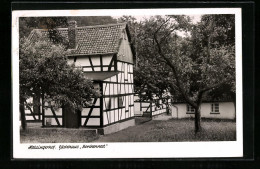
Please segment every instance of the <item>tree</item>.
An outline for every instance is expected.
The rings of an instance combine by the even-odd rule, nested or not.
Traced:
[[[21,17],[19,20],[20,52],[19,64],[20,72],[20,110],[21,114],[22,128],[26,129],[25,112],[24,107],[35,106],[39,106],[40,102],[33,102],[33,105],[26,103],[27,98],[37,98],[41,97],[43,102],[42,106],[54,109],[66,104],[71,106],[76,109],[81,109],[82,104],[91,104],[91,97],[99,97],[99,93],[93,89],[92,82],[84,78],[84,76],[80,70],[75,69],[75,65],[67,65],[66,50],[68,47],[68,41],[62,37],[57,29],[61,27],[68,27],[68,20],[75,20],[78,22],[78,26],[86,26],[102,24],[116,23],[116,20],[109,16],[91,16],[89,17]],[[33,29],[44,29],[48,30],[48,35],[52,43],[51,45],[40,38],[37,43],[32,43],[27,40],[26,39]],[[41,37],[41,33],[38,31],[39,37]],[[48,103],[48,106],[47,106],[43,103]]]
[[[25,129],[26,127],[25,115],[24,110],[24,106],[31,106],[26,103],[27,98],[37,97],[41,97],[42,101],[41,105],[45,108],[50,108],[53,110],[56,108],[68,105],[76,109],[81,109],[84,104],[91,105],[91,98],[99,96],[99,92],[95,90],[91,81],[85,78],[82,71],[78,69],[76,69],[74,65],[68,65],[66,55],[66,51],[64,50],[64,46],[61,45],[49,44],[49,42],[43,41],[39,41],[32,43],[26,40],[21,39],[20,44],[20,50],[19,67],[20,105],[21,118],[22,124],[22,128]]]
[[[32,30],[35,29],[43,29],[52,31],[60,27],[67,27],[68,25],[67,20],[68,22],[68,18],[66,17],[20,17],[19,20],[19,37],[22,38],[27,38]],[[50,34],[48,35],[52,36],[54,35]]]
[[[24,38],[28,36],[33,29],[46,29],[52,31],[52,32],[49,37],[57,35],[56,34],[54,34],[58,32],[54,30],[57,28],[63,27],[64,28],[68,27],[68,22],[69,20],[73,20],[77,21],[77,24],[79,27],[84,26],[100,25],[105,24],[110,24],[115,23],[118,21],[110,16],[80,16],[82,17],[76,16],[71,16],[69,17],[20,17],[19,20],[19,34],[20,38]]]
[[[142,29],[140,33],[140,44],[138,44],[138,58],[143,57],[147,65],[157,67],[151,74],[153,79],[156,78],[155,82],[161,78],[155,75],[158,73],[167,83],[172,95],[179,96],[195,109],[195,132],[201,131],[200,118],[200,107],[203,97],[212,91],[224,85],[230,85],[234,84],[235,70],[235,57],[234,34],[232,33],[234,30],[234,20],[232,16],[228,15],[208,15],[202,16],[201,21],[197,24],[192,23],[188,16],[182,16],[159,16],[151,17],[142,23]],[[180,31],[186,32],[186,36],[177,36]],[[167,72],[169,73],[161,74],[161,70],[169,71]]]
[[[214,34],[211,36],[212,40],[211,38],[212,43],[210,45],[215,48],[220,48],[224,46],[226,49],[230,48],[231,53],[234,53],[235,41],[235,16],[233,15],[215,15],[213,16],[209,15],[206,15],[202,16],[201,21],[206,23],[210,20],[214,20],[214,22],[212,26],[214,26]],[[217,99],[223,98],[230,99],[233,101],[234,105],[236,104],[236,99],[235,78],[235,65],[234,61],[235,61],[234,55],[230,55],[232,60],[231,65],[224,70],[227,74],[231,74],[233,78],[228,78],[230,79],[229,83],[226,83],[214,90],[209,91],[208,94],[211,97]],[[202,45],[198,45],[195,40],[193,44],[193,45],[197,45],[196,48],[201,50]],[[202,38],[204,42],[206,41],[207,37],[205,34]],[[204,46],[206,45],[208,44],[204,44]]]
[[[68,17],[68,20],[74,20],[76,21],[78,26],[80,27],[81,26],[86,26],[101,25],[117,23],[117,20],[113,18],[110,16],[90,16],[80,17],[76,16],[78,17]]]

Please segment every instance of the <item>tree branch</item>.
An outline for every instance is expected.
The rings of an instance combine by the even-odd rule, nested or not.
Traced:
[[[163,25],[167,23],[171,18],[169,18],[171,17],[167,18],[167,20],[159,26],[159,28],[154,32],[156,33],[161,29]]]
[[[166,60],[166,64],[168,64],[171,68],[173,71],[174,76],[176,80],[178,89],[180,90],[180,92],[184,98],[188,103],[194,107],[197,107],[197,104],[190,99],[186,94],[186,93],[183,88],[182,86],[183,86],[182,82],[180,80],[175,66],[169,58],[165,56],[163,52],[162,51],[160,43],[158,42],[157,35],[158,29],[154,34],[154,39],[158,48],[158,52],[161,57],[165,60]]]
[[[171,29],[173,30],[169,30],[171,31],[162,38],[161,39],[159,43],[163,42],[172,32],[176,30],[177,29]]]
[[[203,92],[201,93],[203,93],[207,91],[214,89],[212,88],[217,88],[224,84],[224,83],[228,81],[229,80],[224,80],[226,81],[223,81],[214,85],[212,85],[200,90],[199,93]]]

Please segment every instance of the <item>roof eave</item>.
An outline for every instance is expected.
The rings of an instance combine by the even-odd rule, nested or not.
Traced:
[[[112,52],[110,53],[100,53],[86,54],[70,54],[66,56],[69,57],[73,57],[78,56],[76,57],[86,56],[90,56],[103,55],[113,55],[119,53],[117,52]]]

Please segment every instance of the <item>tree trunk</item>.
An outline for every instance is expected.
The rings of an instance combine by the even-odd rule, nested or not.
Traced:
[[[22,129],[25,130],[27,126],[26,122],[25,113],[24,102],[21,98],[20,100],[20,109],[21,121]]]
[[[200,106],[197,107],[199,108],[195,108],[195,133],[199,132],[200,130],[201,132],[201,117]]]
[[[231,94],[231,98],[233,102],[235,109],[236,112],[236,93],[235,92],[231,92],[230,96]]]
[[[39,115],[40,111],[40,94],[36,94],[33,98],[33,112],[35,115]]]

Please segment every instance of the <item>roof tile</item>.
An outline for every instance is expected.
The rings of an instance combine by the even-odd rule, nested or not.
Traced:
[[[117,53],[120,45],[121,39],[122,30],[126,28],[126,23],[121,23],[117,24],[103,25],[92,26],[80,27],[76,27],[77,46],[75,50],[72,50],[72,54],[75,55],[85,55],[98,54]],[[48,34],[49,34],[48,30],[44,29],[36,29],[31,32],[31,33],[28,38],[31,42],[34,42],[39,40],[39,38],[46,41],[50,41]],[[57,30],[61,36],[62,37],[66,40],[68,40],[68,29],[66,28],[58,28]],[[41,35],[38,35],[40,31]],[[38,37],[41,36],[43,37]]]

